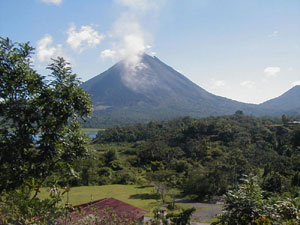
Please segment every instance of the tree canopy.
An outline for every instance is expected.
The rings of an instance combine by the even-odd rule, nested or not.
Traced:
[[[22,44],[14,43],[9,39],[0,38],[0,45],[0,160],[0,192],[13,190],[23,185],[27,182],[32,183],[41,183],[57,169],[70,169],[71,162],[86,153],[85,138],[80,131],[80,125],[76,120],[86,117],[92,110],[90,99],[88,94],[79,87],[80,81],[72,71],[68,63],[62,58],[53,59],[52,63],[47,68],[51,73],[47,78],[37,73],[33,68],[31,61],[31,56],[34,50],[28,43]]]

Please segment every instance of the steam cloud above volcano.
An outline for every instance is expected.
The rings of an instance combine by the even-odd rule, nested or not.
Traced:
[[[114,61],[124,59],[125,65],[127,69],[131,70],[131,72],[139,68],[144,68],[140,65],[142,56],[146,51],[150,51],[151,47],[148,43],[151,43],[152,38],[151,34],[146,31],[143,27],[141,22],[146,16],[150,19],[154,19],[158,12],[164,1],[160,0],[114,0],[119,6],[124,7],[124,11],[116,21],[113,26],[110,35],[113,40],[111,49],[106,49],[101,52],[101,58],[110,58],[114,60]]]

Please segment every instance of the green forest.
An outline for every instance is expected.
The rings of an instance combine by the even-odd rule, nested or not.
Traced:
[[[168,194],[168,189],[177,188],[187,198],[203,201],[221,201],[228,198],[231,190],[238,190],[242,187],[246,188],[249,182],[254,184],[248,188],[254,188],[255,192],[266,205],[274,206],[276,201],[286,201],[297,209],[295,214],[287,216],[279,215],[282,219],[278,223],[286,223],[293,218],[298,222],[299,212],[300,162],[300,126],[289,123],[290,119],[284,115],[280,118],[260,118],[244,115],[242,111],[238,111],[233,115],[195,119],[189,117],[179,118],[174,120],[161,122],[153,121],[146,124],[141,124],[109,128],[99,133],[90,146],[92,151],[88,160],[79,160],[75,165],[75,170],[80,174],[79,179],[71,181],[73,185],[133,184],[154,184],[164,189],[161,193],[163,199]],[[221,224],[244,224],[250,218],[234,222],[234,218],[229,218],[231,222],[228,222],[228,214]],[[255,196],[248,196],[249,201],[253,201]],[[268,214],[262,208],[262,215]],[[275,213],[276,209],[272,209],[270,214]],[[258,213],[251,216],[259,218]],[[246,212],[239,212],[246,216]],[[240,204],[241,199],[237,199]]]
[[[74,181],[74,185],[103,184],[122,183],[127,184],[139,182],[145,180],[163,182],[172,187],[178,187],[186,194],[202,200],[208,200],[216,196],[220,196],[239,184],[244,175],[254,174],[260,177],[261,187],[270,195],[289,193],[297,195],[297,189],[299,185],[300,153],[300,130],[299,126],[284,124],[279,120],[262,119],[244,115],[239,111],[235,115],[194,119],[188,117],[162,122],[153,121],[146,124],[142,124],[110,128],[98,133],[91,146],[93,150],[89,163],[87,160],[78,161],[74,166],[81,175],[81,179]],[[95,174],[88,179],[85,163]]]

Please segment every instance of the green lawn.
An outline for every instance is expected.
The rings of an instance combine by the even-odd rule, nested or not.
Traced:
[[[104,131],[105,129],[91,128],[82,128],[82,131],[85,132],[93,132]]]
[[[108,197],[112,197],[130,204],[140,208],[148,211],[147,216],[151,216],[153,210],[156,206],[160,205],[161,202],[155,199],[155,195],[153,187],[145,187],[134,185],[105,185],[101,186],[86,186],[70,188],[72,189],[69,193],[69,200],[72,205],[76,205],[105,198]],[[40,195],[41,198],[46,198],[48,195],[47,188],[42,188]],[[65,193],[64,200],[66,202],[67,197]]]

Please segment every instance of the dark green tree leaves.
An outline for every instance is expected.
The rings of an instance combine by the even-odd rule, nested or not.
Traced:
[[[51,79],[48,81],[33,69],[31,63],[31,56],[33,49],[28,43],[20,44],[13,43],[8,39],[1,38],[0,43],[0,155],[0,193],[4,190],[12,190],[34,180],[41,182],[53,173],[53,171],[63,168],[71,168],[68,166],[64,166],[86,153],[85,143],[86,139],[80,131],[80,125],[77,120],[86,116],[92,111],[91,103],[89,97],[79,86],[80,82],[67,63],[64,59],[59,57],[50,64],[48,68],[51,72]]]

